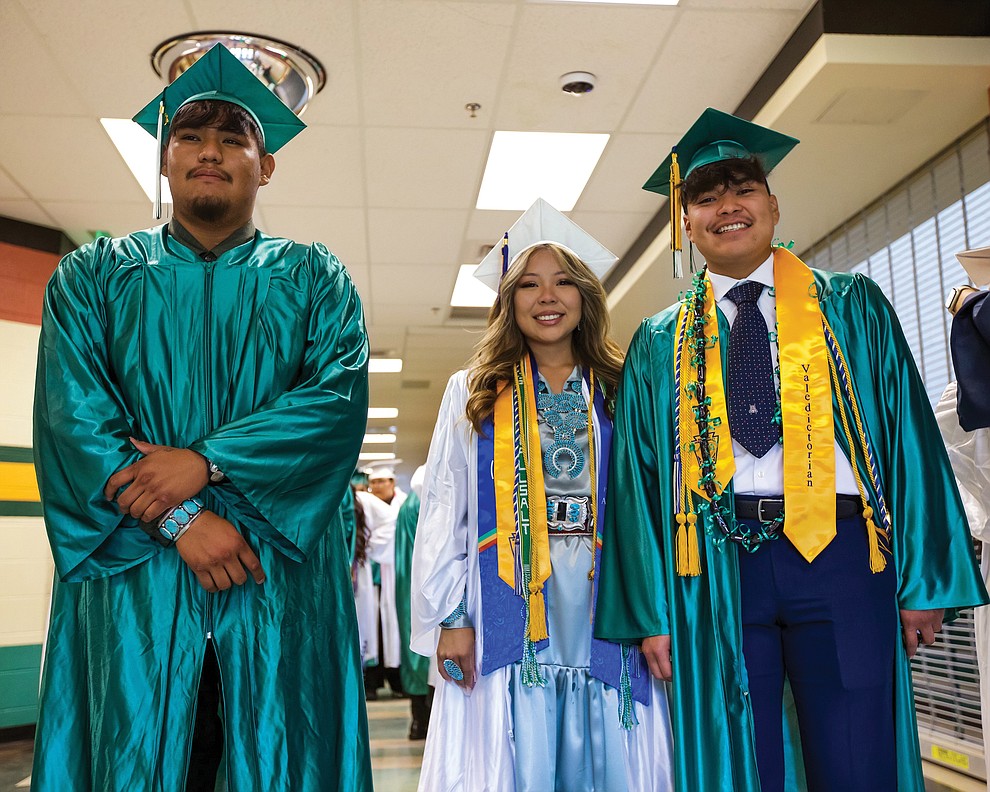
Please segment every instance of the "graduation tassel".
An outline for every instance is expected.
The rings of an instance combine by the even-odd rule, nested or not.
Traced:
[[[701,575],[699,548],[697,534],[697,515],[693,513],[678,512],[675,517],[678,526],[676,534],[676,567],[677,575],[681,577],[692,577]]]
[[[683,278],[681,212],[681,203],[679,189],[681,181],[676,146],[671,151],[670,182],[670,198],[669,202],[670,212],[671,247],[673,258],[673,276],[678,279]]]
[[[877,526],[873,520],[873,509],[867,505],[863,510],[863,515],[866,522],[870,555],[870,564],[871,572],[878,573],[885,571],[887,560],[881,550],[881,545],[880,541],[881,531]]]
[[[529,633],[530,640],[535,643],[547,639],[549,635],[546,621],[545,602],[544,596],[542,590],[538,590],[533,592],[531,587],[531,592],[529,598],[529,612],[530,616]]]
[[[621,645],[621,661],[619,707],[619,717],[622,727],[626,730],[632,730],[638,723],[633,704],[630,674],[630,653],[639,651],[628,645]]]
[[[157,168],[155,176],[155,196],[153,212],[154,219],[160,220],[162,216],[162,200],[161,179],[163,131],[164,127],[168,120],[165,110],[164,91],[159,106],[159,111],[157,121],[157,132],[156,136],[157,146],[157,154],[156,158]]]

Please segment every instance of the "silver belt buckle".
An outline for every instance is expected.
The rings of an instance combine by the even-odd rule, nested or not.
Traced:
[[[758,500],[757,507],[757,517],[760,522],[764,522],[770,518],[764,517],[763,512],[764,503],[773,504],[780,502],[780,499],[772,498],[761,498]]]

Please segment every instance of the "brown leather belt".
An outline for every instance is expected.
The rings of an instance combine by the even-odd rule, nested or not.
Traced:
[[[768,521],[774,519],[779,516],[784,508],[784,498],[776,498],[742,495],[735,497],[735,512],[737,519]],[[847,519],[862,514],[862,500],[857,496],[838,494],[836,498],[836,520]]]

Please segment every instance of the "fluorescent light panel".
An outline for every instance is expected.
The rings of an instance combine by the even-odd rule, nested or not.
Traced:
[[[359,461],[384,461],[396,459],[395,453],[377,452],[359,453]]]
[[[371,358],[369,361],[369,373],[398,373],[402,371],[402,359],[396,358]]]
[[[476,208],[494,210],[527,210],[536,199],[542,197],[561,212],[571,211],[585,187],[609,139],[607,134],[562,133],[496,131],[487,162]]]
[[[450,301],[451,307],[483,307],[487,308],[492,306],[497,296],[496,292],[473,276],[474,272],[479,265],[474,264],[460,265]]]
[[[396,443],[396,435],[392,433],[370,433],[365,434],[363,442],[366,444],[381,444]]]
[[[162,184],[162,203],[171,203],[172,200],[167,179],[161,177],[156,168],[158,157],[156,151],[157,141],[136,123],[129,119],[101,118],[101,123],[120,155],[147,196],[150,202],[154,202],[155,194],[155,178],[160,179]]]
[[[368,419],[393,419],[398,417],[398,408],[368,408]]]

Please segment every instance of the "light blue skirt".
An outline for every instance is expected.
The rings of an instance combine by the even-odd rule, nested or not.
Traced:
[[[628,743],[631,735],[620,724],[618,692],[590,675],[592,581],[588,580],[592,562],[591,536],[550,536],[551,574],[547,587],[550,646],[538,654],[540,669],[547,682],[545,687],[523,685],[521,664],[514,664],[509,670],[516,792],[623,792],[640,788],[629,783],[637,776],[629,771]],[[669,745],[669,724],[665,696],[654,697],[651,709],[662,707],[664,712],[650,712],[648,729],[659,725],[666,733],[659,744],[665,748]],[[655,770],[658,764],[669,778],[669,747],[661,757],[640,757]],[[644,709],[637,704],[637,714]]]

